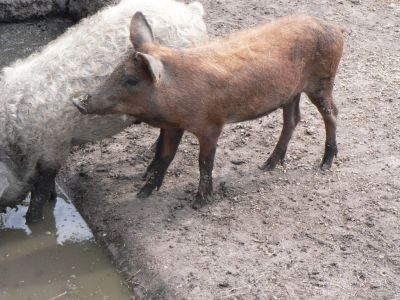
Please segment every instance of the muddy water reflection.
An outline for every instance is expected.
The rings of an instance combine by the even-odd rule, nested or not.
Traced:
[[[121,279],[99,246],[95,244],[92,234],[86,224],[73,205],[67,200],[59,197],[56,202],[46,206],[44,221],[33,225],[25,225],[26,206],[19,206],[18,210],[10,210],[5,214],[0,214],[0,300],[14,300],[79,299],[131,299],[128,289],[123,285]]]

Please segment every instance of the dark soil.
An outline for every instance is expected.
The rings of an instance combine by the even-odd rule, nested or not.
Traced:
[[[31,20],[19,23],[0,23],[0,69],[7,66],[11,65],[11,63],[18,59],[22,59],[39,50],[45,45],[62,33],[70,26],[74,24],[71,20],[63,18],[45,18],[38,20]]]
[[[277,141],[283,123],[280,110],[259,120],[226,126],[219,142],[214,173],[216,202],[197,211],[189,207],[198,182],[198,142],[192,135],[186,135],[161,189],[146,200],[137,199],[135,195],[143,183],[141,177],[152,156],[151,147],[158,135],[158,130],[144,125],[135,126],[111,139],[75,150],[63,172],[62,180],[76,198],[77,204],[102,244],[107,247],[111,256],[139,298],[168,299],[400,299],[400,139],[400,4],[398,0],[294,0],[265,1],[257,0],[202,0],[207,12],[206,18],[211,36],[218,36],[292,13],[312,14],[342,25],[347,29],[345,51],[336,82],[335,101],[339,109],[338,143],[339,154],[331,170],[323,173],[318,167],[323,154],[325,134],[323,123],[317,110],[304,96],[301,105],[302,119],[291,142],[285,164],[273,172],[263,172],[256,168],[265,161]]]
[[[29,20],[33,21],[33,20],[42,18],[48,16],[68,17],[76,21],[82,18],[92,14],[104,6],[115,2],[117,0],[0,0],[0,23],[11,22],[23,22]]]

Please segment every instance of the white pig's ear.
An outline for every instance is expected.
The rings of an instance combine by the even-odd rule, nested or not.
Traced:
[[[162,62],[157,58],[151,55],[142,53],[137,51],[136,55],[136,59],[140,61],[141,62],[141,66],[146,73],[151,77],[154,83],[156,83],[160,81],[162,77],[163,70],[164,70]]]
[[[152,30],[148,22],[142,12],[136,12],[131,21],[130,28],[130,39],[133,46],[136,51],[140,51],[144,44],[148,43],[152,43],[154,39],[153,36]]]

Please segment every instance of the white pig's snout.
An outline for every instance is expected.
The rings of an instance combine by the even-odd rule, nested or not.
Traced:
[[[73,103],[75,107],[77,107],[79,111],[83,114],[88,114],[87,105],[88,107],[88,102],[90,98],[90,96],[89,94],[85,94],[78,97],[76,97],[72,99],[72,103]]]

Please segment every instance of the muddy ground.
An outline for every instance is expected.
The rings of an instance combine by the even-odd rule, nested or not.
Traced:
[[[339,153],[331,171],[323,172],[318,168],[323,152],[325,134],[322,120],[315,107],[304,96],[301,105],[302,119],[291,142],[285,164],[273,172],[263,172],[256,168],[265,161],[275,145],[282,126],[281,110],[259,120],[226,126],[219,142],[214,173],[216,202],[196,212],[189,207],[198,181],[197,157],[199,145],[193,135],[186,135],[161,189],[146,200],[137,199],[135,194],[143,183],[141,177],[152,155],[150,148],[159,131],[144,125],[135,126],[118,135],[99,144],[88,145],[75,150],[60,180],[76,198],[77,204],[102,244],[107,247],[111,256],[139,298],[158,299],[400,299],[400,136],[400,2],[380,0],[286,0],[272,1],[250,0],[202,0],[207,12],[206,19],[211,36],[218,36],[292,13],[302,12],[322,17],[347,28],[345,52],[338,75],[334,95],[339,111],[338,139]]]

